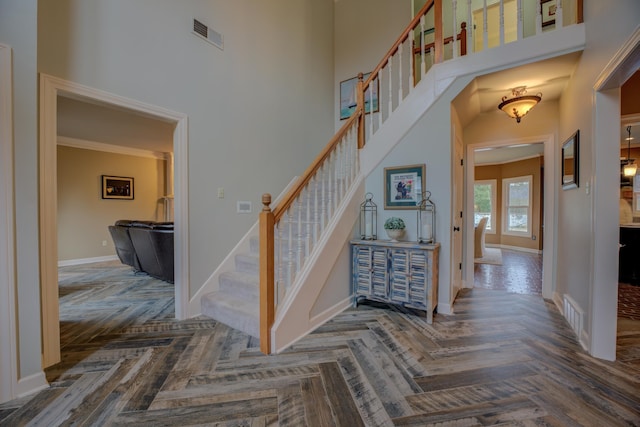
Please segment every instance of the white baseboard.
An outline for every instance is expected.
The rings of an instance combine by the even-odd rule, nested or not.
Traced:
[[[502,249],[511,250],[530,253],[538,254],[542,254],[542,250],[528,248],[513,246],[508,245],[492,244],[486,244],[486,247],[498,248]]]
[[[18,398],[24,397],[38,392],[45,389],[49,387],[44,371],[40,372],[21,379],[18,381],[16,389],[16,394]]]
[[[441,303],[439,302],[437,306],[437,313],[448,315],[452,315],[454,314],[453,309],[453,305],[448,303]]]
[[[87,258],[77,259],[70,260],[58,261],[58,267],[70,266],[101,262],[113,261],[118,260],[117,255],[112,255],[106,256]]]

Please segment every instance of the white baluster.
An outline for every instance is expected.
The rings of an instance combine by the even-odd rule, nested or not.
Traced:
[[[505,33],[504,12],[504,1],[500,0],[499,5],[499,30],[500,46],[503,46],[505,43]]]
[[[487,0],[483,0],[483,50],[487,50],[488,48],[488,17],[487,4]]]
[[[288,254],[289,252],[287,280],[286,284],[287,290],[293,281],[294,267],[293,263],[294,263],[293,233],[293,222],[292,207],[290,207],[287,212],[288,228]]]
[[[333,153],[330,153],[327,160],[327,176],[328,180],[327,209],[327,223],[329,222],[332,216],[333,212],[332,208],[333,194],[333,177],[332,168],[333,166],[332,161]]]
[[[381,82],[382,70],[380,70],[377,75],[375,80],[376,88],[378,88],[378,104],[379,108],[378,117],[378,128],[379,130],[382,125],[383,119],[382,110],[382,106],[380,96],[382,95],[380,94]]]
[[[398,48],[398,101],[398,105],[400,104],[403,98],[403,82],[402,65],[403,43],[401,43]]]
[[[468,55],[473,49],[474,44],[473,43],[473,35],[474,33],[473,28],[472,13],[471,0],[467,0],[467,52]]]
[[[327,220],[326,221],[327,215],[327,206],[326,202],[327,198],[326,183],[326,166],[327,162],[325,160],[321,167],[321,178],[322,176],[321,183],[321,233],[324,231]]]
[[[312,234],[311,211],[311,198],[310,189],[311,191],[310,185],[312,185],[312,181],[307,185],[305,193],[306,193],[306,236],[305,241],[306,245],[305,252],[306,257],[305,258],[305,262],[308,257],[312,247]]]
[[[338,185],[339,183],[338,205],[340,204],[344,196],[345,192],[345,169],[344,146],[344,136],[338,145],[337,149],[337,153],[339,160],[339,171],[338,175],[339,179]]]
[[[318,188],[319,184],[318,179],[321,172],[320,173],[320,169],[314,176],[313,180],[314,190],[314,209],[313,232],[313,238],[314,244],[318,241],[319,221],[319,203],[318,196],[319,190]]]
[[[453,26],[453,39],[452,50],[453,58],[457,58],[458,56],[458,47],[457,34],[458,30],[457,21],[457,0],[452,0],[452,6],[453,14],[452,12],[453,20],[452,24]]]
[[[374,102],[373,93],[373,88],[374,80],[372,79],[370,83],[368,88],[369,96],[369,104],[370,112],[369,119],[370,129],[369,136],[371,137],[373,134],[373,125],[374,109],[373,100]],[[362,119],[364,120],[367,114],[363,114]]]
[[[524,37],[524,28],[523,15],[522,0],[517,0],[517,36],[517,40],[522,40]]]
[[[302,219],[303,203],[302,193],[298,197],[295,203],[298,205],[297,226],[297,240],[296,259],[295,272],[294,279],[301,268],[303,261],[304,257],[303,232],[303,217]]]
[[[537,2],[536,24],[536,35],[538,35],[542,33],[542,7],[541,3]]]
[[[561,0],[557,0],[556,3],[555,24],[555,29],[558,29],[563,27],[563,15],[562,2]]]
[[[425,28],[425,16],[423,15],[420,20],[420,25],[421,29],[420,34],[420,45],[421,67],[421,76],[420,74],[421,79],[422,81],[422,79],[426,73],[425,52],[424,53],[425,39],[425,34],[424,36]]]
[[[388,89],[388,108],[389,114],[388,116],[389,118],[393,110],[393,101],[392,90],[393,72],[392,70],[393,66],[393,56],[391,56],[388,60],[388,76],[389,80]]]
[[[338,180],[340,171],[338,162],[341,160],[335,150],[331,153],[333,158],[333,198],[331,216],[332,220],[338,208],[338,203],[340,202],[339,195],[340,189]]]
[[[414,60],[415,52],[414,48],[415,44],[415,32],[412,30],[408,40],[409,40],[410,55],[409,56],[409,94],[414,89],[415,83],[415,79]]]

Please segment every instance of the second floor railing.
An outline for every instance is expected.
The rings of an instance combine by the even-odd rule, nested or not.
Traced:
[[[352,115],[277,206],[271,210],[271,195],[263,195],[263,209],[260,216],[260,346],[263,353],[271,353],[271,331],[277,307],[283,300],[318,243],[330,221],[334,219],[340,205],[356,180],[360,168],[358,151],[384,124],[425,76],[432,65],[451,59],[515,41],[570,24],[582,22],[582,0],[482,0],[482,6],[474,11],[472,0],[427,0],[365,81],[360,73],[356,91],[357,106]],[[444,8],[451,19],[443,22]],[[571,10],[571,18],[562,11],[567,8]]]

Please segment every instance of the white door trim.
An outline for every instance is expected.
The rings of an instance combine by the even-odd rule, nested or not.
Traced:
[[[5,209],[0,222],[0,403],[17,398],[18,380],[17,347],[15,280],[15,242],[14,213],[13,160],[12,73],[12,49],[8,46],[0,44],[0,199]]]
[[[592,356],[609,360],[615,360],[616,356],[617,300],[618,274],[619,217],[617,204],[619,183],[619,156],[608,143],[614,136],[618,138],[621,123],[620,108],[620,88],[624,82],[640,68],[640,26],[638,26],[605,67],[597,79],[593,89],[595,106],[593,112],[592,167],[594,171],[592,205],[593,214],[591,260],[590,306],[589,313],[591,329],[590,334],[589,351]]]
[[[488,141],[466,145],[466,167],[465,171],[466,191],[465,206],[473,206],[474,185],[475,149],[492,146],[504,146],[529,143],[544,143],[544,192],[543,243],[544,247],[543,264],[542,296],[547,299],[552,299],[555,288],[555,259],[556,247],[555,232],[557,213],[556,201],[557,195],[556,183],[559,179],[556,169],[557,157],[555,147],[555,135],[543,135],[531,137],[500,141]],[[473,287],[474,263],[474,247],[472,237],[468,237],[464,249],[465,287]],[[464,225],[466,236],[474,236],[474,214],[473,209],[466,209]]]
[[[41,73],[40,80],[40,245],[43,351],[43,367],[51,366],[60,360],[60,343],[57,262],[57,156],[56,152],[57,138],[57,96],[62,95],[95,103],[119,107],[175,124],[173,145],[174,149],[175,169],[174,184],[176,189],[175,200],[174,256],[175,270],[175,314],[178,319],[186,318],[188,314],[189,288],[188,258],[188,116],[175,112],[156,106],[120,96]]]

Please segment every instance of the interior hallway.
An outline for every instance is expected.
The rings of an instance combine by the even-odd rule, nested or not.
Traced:
[[[207,318],[173,321],[172,284],[132,274],[130,269],[115,262],[107,265],[67,267],[60,269],[61,316],[63,331],[63,361],[46,372],[52,387],[32,396],[0,405],[0,425],[113,425],[320,426],[424,426],[450,422],[468,425],[553,425],[616,426],[640,424],[640,332],[620,333],[617,363],[606,362],[589,357],[580,347],[556,307],[538,296],[483,289],[463,290],[456,303],[454,316],[437,314],[430,326],[423,317],[396,307],[365,305],[346,311],[281,354],[266,357],[258,352],[258,341]]]

